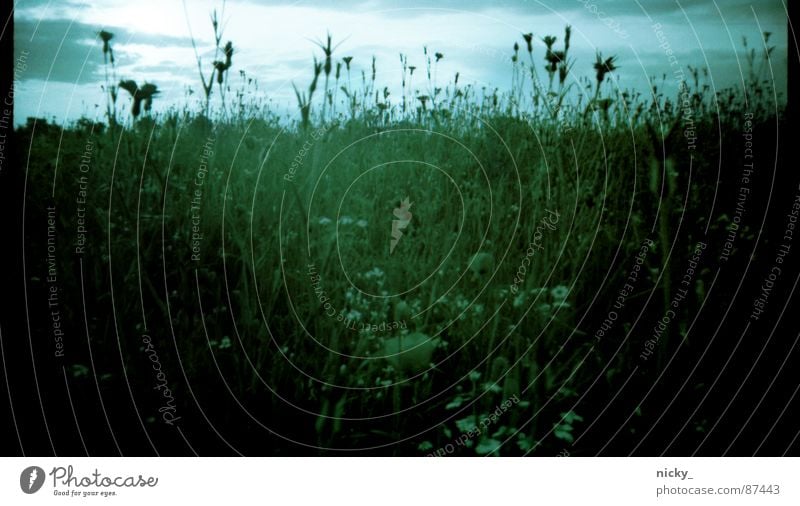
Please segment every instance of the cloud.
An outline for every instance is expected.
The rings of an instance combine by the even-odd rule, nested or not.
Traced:
[[[669,16],[684,18],[684,12],[694,22],[700,21],[701,17],[709,15],[717,16],[717,10],[712,0],[607,0],[497,0],[489,2],[482,0],[419,0],[407,2],[398,2],[386,0],[337,0],[335,10],[357,13],[384,11],[388,17],[415,17],[428,15],[435,11],[458,11],[466,13],[477,13],[493,10],[501,10],[529,15],[534,14],[546,15],[555,12],[568,17],[571,13],[584,10],[590,5],[610,16],[641,16],[645,13],[654,18]],[[781,1],[755,3],[750,0],[714,0],[728,22],[743,21],[753,23],[753,9],[761,21],[773,22],[787,17]],[[274,0],[266,2],[255,0],[240,0],[232,2],[242,5],[262,6],[305,7],[321,9],[332,9],[331,1],[327,0]]]
[[[125,65],[126,47],[137,47],[145,46],[155,50],[168,46],[189,47],[191,43],[190,38],[135,32],[116,26],[101,26],[91,25],[63,18],[51,19],[36,19],[26,16],[15,17],[14,43],[17,54],[24,50],[28,52],[27,68],[21,79],[32,79],[81,84],[102,82],[104,75],[102,45],[97,36],[97,32],[102,29],[114,33],[113,44],[118,65]]]
[[[30,79],[47,80],[81,84],[97,81],[102,60],[101,53],[94,40],[97,29],[65,20],[47,20],[15,19],[14,43],[16,53],[24,50],[28,52],[27,69],[21,77],[24,80]],[[93,57],[92,51],[97,51],[100,58]]]
[[[635,0],[502,0],[494,2],[456,0],[337,0],[335,8],[326,0],[279,1],[228,0],[224,17],[225,41],[231,39],[236,49],[230,79],[232,88],[241,85],[240,69],[259,82],[257,96],[291,105],[294,98],[291,82],[305,90],[311,77],[312,55],[323,56],[313,42],[329,31],[334,35],[334,44],[343,43],[333,54],[337,61],[345,55],[354,57],[352,71],[353,86],[360,85],[362,69],[369,75],[372,55],[377,56],[377,85],[391,90],[391,101],[401,96],[399,52],[408,56],[408,62],[422,70],[414,76],[414,88],[429,89],[422,69],[426,68],[422,47],[444,53],[445,57],[438,65],[437,87],[452,81],[456,72],[460,72],[460,83],[509,90],[512,46],[524,32],[534,32],[536,65],[543,65],[541,35],[556,34],[562,44],[564,25],[573,25],[571,55],[576,64],[570,77],[593,77],[592,64],[597,50],[619,57],[620,68],[617,74],[623,87],[646,89],[649,77],[669,71],[669,65],[651,24],[660,23],[681,65],[704,66],[707,58],[717,86],[738,82],[737,60],[743,35],[756,47],[762,30],[772,30],[777,80],[785,82],[786,17],[779,0],[752,5],[746,0],[637,0],[653,20],[648,22]],[[28,50],[28,68],[21,79],[92,85],[97,94],[104,79],[103,56],[96,34],[101,28],[112,32],[119,77],[156,83],[163,92],[160,103],[183,100],[187,88],[200,89],[194,52],[188,34],[191,25],[207,76],[215,53],[208,13],[219,4],[218,0],[192,0],[184,12],[181,2],[109,0],[87,4],[21,0],[15,13],[17,51]],[[623,38],[586,5],[594,5],[626,32]],[[19,94],[18,99],[36,107],[39,97]],[[45,87],[47,94],[55,94],[55,87]],[[56,97],[44,104],[57,104]]]

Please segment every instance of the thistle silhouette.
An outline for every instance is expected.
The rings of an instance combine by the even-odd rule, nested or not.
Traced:
[[[412,204],[409,200],[408,196],[400,203],[399,207],[395,208],[393,211],[394,216],[398,218],[398,219],[392,221],[392,227],[390,247],[390,254],[392,253],[403,234],[402,229],[406,229],[412,218],[412,214],[409,210]]]
[[[131,95],[132,103],[131,113],[135,121],[141,111],[141,106],[143,103],[145,112],[149,112],[151,109],[153,97],[159,93],[157,86],[153,84],[145,82],[140,88],[134,80],[124,80],[119,83],[119,87],[125,90]]]

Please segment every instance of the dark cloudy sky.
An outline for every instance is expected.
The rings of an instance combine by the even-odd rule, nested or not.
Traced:
[[[458,71],[461,83],[508,89],[511,79],[511,49],[522,33],[532,32],[538,37],[550,34],[558,36],[560,46],[565,24],[573,25],[571,52],[576,61],[574,76],[591,76],[595,50],[619,57],[618,84],[624,88],[644,89],[649,77],[669,72],[669,64],[651,25],[659,22],[681,65],[708,66],[711,86],[718,88],[738,84],[742,66],[742,37],[746,35],[751,45],[763,50],[760,34],[766,30],[773,33],[769,43],[775,47],[772,72],[781,90],[786,88],[786,15],[783,0],[526,0],[487,2],[468,0],[371,0],[289,1],[228,0],[225,9],[225,40],[232,39],[236,48],[231,76],[238,78],[240,69],[259,81],[259,96],[271,101],[277,110],[294,111],[291,81],[306,87],[310,78],[312,54],[322,55],[312,42],[330,31],[339,46],[334,56],[353,56],[354,82],[362,69],[369,69],[372,54],[377,57],[378,85],[399,88],[401,69],[398,53],[409,54],[409,64],[424,67],[422,46],[445,55],[438,68],[439,85],[448,83]],[[97,33],[101,28],[116,34],[113,43],[118,63],[118,77],[156,83],[162,91],[155,107],[182,106],[198,96],[187,99],[186,88],[201,89],[189,35],[190,25],[206,64],[212,59],[213,40],[209,19],[210,10],[221,7],[221,0],[186,0],[186,12],[182,0],[15,0],[15,53],[27,51],[27,69],[19,75],[16,94],[16,122],[23,122],[27,116],[54,117],[60,120],[102,114],[103,58]],[[539,40],[535,49],[541,59],[543,44]]]

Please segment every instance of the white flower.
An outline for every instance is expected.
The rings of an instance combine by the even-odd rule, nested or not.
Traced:
[[[367,220],[361,219],[356,222],[356,225],[360,227],[361,228],[366,228],[368,224]]]
[[[364,276],[368,279],[375,278],[381,278],[384,274],[384,272],[380,269],[378,267],[374,267],[373,269],[367,272],[366,272]]]
[[[552,289],[550,293],[554,300],[558,302],[563,301],[567,296],[570,290],[566,286],[562,285],[558,285]]]
[[[351,217],[347,216],[343,216],[338,220],[339,224],[343,225],[347,225],[352,224],[354,220]]]
[[[347,319],[358,321],[362,318],[362,313],[354,309],[351,309],[346,316]]]
[[[323,217],[320,218],[318,222],[321,225],[326,225],[332,222],[333,221],[329,218],[323,216]]]

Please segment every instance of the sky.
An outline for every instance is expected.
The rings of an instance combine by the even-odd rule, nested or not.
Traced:
[[[312,74],[312,58],[323,54],[314,43],[332,34],[335,59],[352,55],[352,83],[360,82],[362,69],[369,75],[372,56],[376,57],[378,87],[388,86],[397,101],[402,70],[399,53],[408,55],[409,64],[424,68],[423,48],[445,55],[437,66],[437,85],[446,85],[459,72],[459,83],[504,91],[510,88],[512,47],[515,41],[525,48],[521,33],[534,33],[534,60],[543,66],[544,46],[540,37],[555,34],[560,49],[566,24],[573,26],[570,52],[575,61],[573,76],[592,77],[596,50],[618,58],[615,86],[645,91],[649,78],[671,72],[665,42],[680,66],[708,67],[710,87],[717,89],[740,84],[744,66],[742,36],[748,39],[750,46],[763,51],[762,32],[772,32],[769,43],[775,47],[767,73],[774,77],[780,90],[786,90],[787,45],[785,0],[525,0],[482,2],[471,0],[327,0],[292,1],[228,0],[224,3],[223,44],[230,39],[236,48],[229,77],[232,90],[241,84],[241,70],[259,86],[250,85],[250,92],[281,114],[297,114],[292,82],[306,89]],[[201,88],[192,42],[193,36],[207,73],[215,52],[210,12],[223,9],[222,0],[15,0],[14,23],[15,54],[25,60],[15,76],[15,123],[23,123],[29,115],[68,122],[84,116],[103,120],[105,104],[102,44],[97,35],[100,30],[112,31],[118,78],[155,83],[161,92],[153,104],[156,111],[196,104]],[[121,105],[127,106],[129,99],[122,91]],[[667,89],[676,83],[667,78]]]

